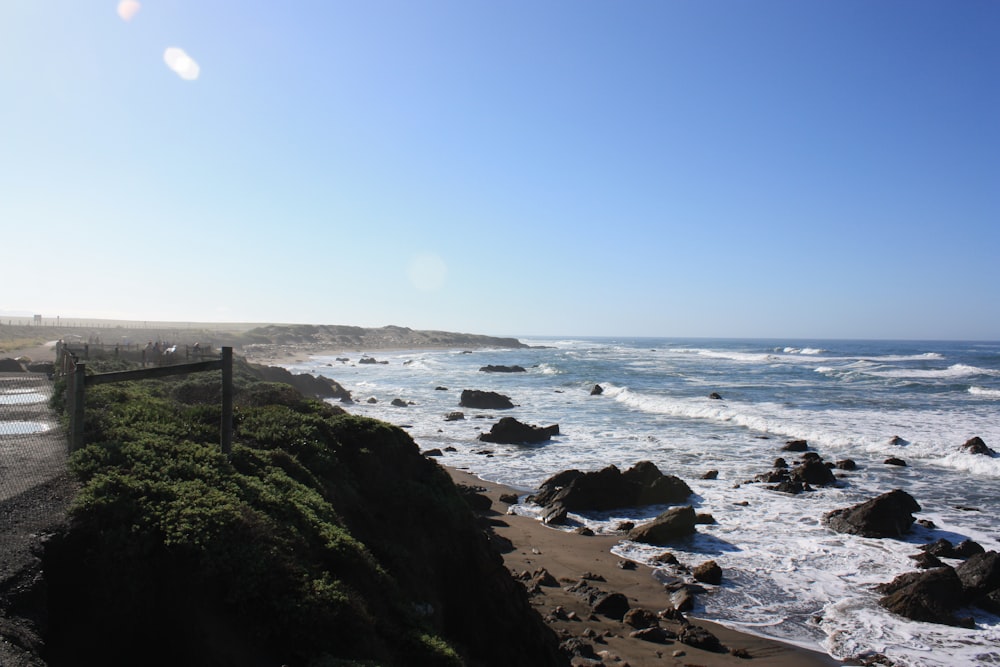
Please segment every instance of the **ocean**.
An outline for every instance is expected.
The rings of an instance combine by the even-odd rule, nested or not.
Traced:
[[[1000,342],[573,338],[523,339],[532,349],[369,351],[378,363],[358,364],[362,352],[313,359],[287,368],[332,377],[351,391],[357,403],[347,410],[403,426],[423,450],[452,448],[439,461],[529,493],[550,475],[565,469],[595,470],[613,464],[624,470],[642,459],[654,462],[662,472],[682,477],[696,493],[690,498],[697,511],[711,513],[718,523],[699,527],[697,536],[669,548],[682,562],[694,565],[712,558],[724,569],[724,584],[699,597],[694,614],[744,631],[822,650],[835,657],[883,653],[904,666],[1000,665],[1000,618],[974,609],[975,630],[908,621],[879,608],[873,587],[915,567],[910,557],[920,545],[944,537],[955,543],[969,537],[989,549],[1000,550],[1000,459],[962,452],[961,445],[976,435],[1000,452]],[[822,525],[822,516],[896,488],[907,490],[924,508],[916,518],[932,520],[936,529],[918,526],[903,540],[861,538],[834,533]],[[843,474],[839,484],[792,497],[746,481],[770,470],[776,456],[793,462],[797,455],[779,451],[789,439],[803,439],[828,462],[852,458],[859,468]],[[560,434],[542,445],[495,445],[476,439],[503,415],[534,425],[559,424]],[[599,532],[611,531],[620,521],[649,519],[664,508],[656,507],[572,517]],[[509,396],[517,407],[504,411],[459,408],[462,389],[492,390]],[[645,563],[665,550],[622,541],[615,549],[622,557]],[[478,369],[488,365],[522,365],[525,373],[485,373]],[[888,456],[906,460],[906,467],[885,465]],[[444,421],[445,414],[464,411],[464,420]],[[701,479],[708,470],[718,470],[716,480]],[[535,509],[521,505],[517,511],[532,515]],[[393,407],[396,397],[411,405]],[[596,383],[604,393],[590,395]]]

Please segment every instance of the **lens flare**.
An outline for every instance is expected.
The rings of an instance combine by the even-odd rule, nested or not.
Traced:
[[[141,3],[136,0],[122,0],[118,3],[117,12],[121,19],[127,22],[131,21],[141,8]]]
[[[199,65],[182,49],[175,47],[170,47],[165,50],[164,55],[164,61],[168,67],[176,73],[183,79],[188,80],[195,80],[199,77],[200,71]]]

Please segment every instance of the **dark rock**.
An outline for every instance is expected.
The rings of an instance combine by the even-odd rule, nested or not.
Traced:
[[[507,366],[505,365],[488,365],[478,369],[482,372],[495,373],[503,373],[526,372],[526,369],[518,365]]]
[[[542,522],[547,525],[560,525],[566,522],[568,515],[567,509],[561,505],[557,504],[548,507],[542,518]]]
[[[889,444],[893,446],[904,446],[910,443],[896,434],[889,439]]]
[[[369,404],[376,404],[378,401],[376,397],[370,397],[365,401]]]
[[[395,406],[396,407],[407,407],[407,402],[399,398],[395,398],[391,401],[391,405]]]
[[[1000,555],[994,550],[974,555],[954,569],[961,582],[967,601],[974,601],[1000,588]]]
[[[629,637],[657,644],[668,644],[673,642],[677,635],[674,633],[658,626],[651,626],[634,631],[629,634]]]
[[[639,608],[634,608],[627,611],[623,618],[625,624],[637,629],[643,629],[658,626],[659,621],[657,615],[647,609]]]
[[[626,532],[630,530],[635,527],[635,523],[631,521],[622,521],[617,524],[614,530],[618,532]]]
[[[929,569],[941,567],[945,565],[937,556],[926,552],[922,552],[909,557],[915,561],[915,565],[920,569]]]
[[[955,552],[954,547],[950,541],[944,538],[940,538],[934,542],[920,546],[921,550],[928,554],[941,558],[959,558]]]
[[[590,393],[590,395],[599,395],[603,394],[603,388],[600,384],[595,384]]]
[[[913,620],[951,625],[959,625],[952,612],[963,604],[963,592],[962,583],[954,569],[947,566],[920,572],[906,573],[895,578],[892,582],[878,587],[878,592],[885,594],[879,601],[880,605],[892,612]]]
[[[719,471],[714,469],[708,471],[702,475],[701,479],[706,480],[714,480],[718,478]]]
[[[683,644],[706,651],[719,653],[727,651],[716,636],[701,626],[690,625],[681,629],[678,635],[678,640]]]
[[[445,421],[455,421],[464,420],[465,416],[463,412],[459,411],[453,411],[444,416]]]
[[[530,497],[531,501],[544,506],[560,504],[572,511],[604,510],[653,504],[667,504],[685,501],[692,492],[689,486],[679,478],[661,473],[652,462],[642,461],[623,473],[613,465],[594,472],[585,473],[575,470],[563,471],[543,482],[538,493]]]
[[[902,467],[906,467],[907,465],[905,461],[899,458],[895,457],[890,457],[885,460],[883,464]]]
[[[836,462],[836,467],[841,470],[851,471],[856,470],[857,466],[854,460],[849,459],[845,459]]]
[[[694,594],[692,590],[686,587],[669,592],[669,600],[674,610],[681,612],[690,611],[694,606]]]
[[[849,508],[835,510],[827,514],[823,519],[827,526],[838,532],[878,538],[890,537],[895,538],[899,537],[909,530],[915,520],[911,513],[922,510],[914,498],[904,491],[897,489]]]
[[[374,364],[378,363],[376,359],[373,357],[361,357],[363,358],[359,359],[359,364]]]
[[[782,451],[797,452],[803,452],[808,450],[808,444],[806,440],[790,440],[782,447]]]
[[[509,397],[495,392],[475,390],[463,390],[460,399],[460,407],[480,409],[509,409],[515,407]]]
[[[721,584],[722,576],[722,568],[713,560],[709,560],[695,567],[692,571],[692,576],[699,582],[717,585]]]
[[[479,440],[489,442],[503,444],[532,444],[546,441],[559,434],[559,428],[557,424],[544,427],[524,424],[511,417],[504,417],[491,427],[490,433],[483,433],[479,435]]]
[[[680,563],[676,556],[671,552],[664,552],[653,558],[654,562],[662,564],[675,565],[679,565]]]
[[[931,529],[936,529],[936,524],[932,521],[928,519],[919,519],[916,523],[926,528]]]
[[[435,389],[435,391],[448,391],[448,388],[443,386],[436,386]]]
[[[701,525],[713,525],[717,523],[712,514],[708,513],[696,513],[696,524]]]
[[[625,595],[618,593],[604,593],[597,596],[595,600],[591,603],[591,607],[594,612],[617,620],[621,620],[630,608],[628,601]]]
[[[504,493],[499,496],[499,501],[509,505],[517,504],[519,501],[519,495],[512,493]]]
[[[772,467],[776,469],[784,469],[788,467],[788,465],[785,459],[781,457],[777,457],[773,462]]]
[[[637,570],[637,565],[634,561],[626,560],[619,560],[617,563],[618,568],[624,570]]]
[[[591,660],[596,660],[598,659],[591,644],[578,637],[572,637],[560,643],[559,648],[564,655],[571,657],[579,657]]]
[[[969,539],[964,540],[955,547],[955,551],[956,557],[965,559],[976,555],[985,553],[986,550],[981,545],[974,541]]]
[[[777,484],[768,488],[771,490],[796,495],[797,495],[809,489],[800,481],[788,479],[784,479]]]
[[[591,537],[595,535],[594,531],[590,528],[586,526],[579,526],[574,532],[579,535],[589,537]]]
[[[544,568],[541,568],[532,573],[530,580],[531,584],[546,587],[559,587],[559,582],[555,577]]]
[[[691,506],[670,508],[651,521],[636,527],[627,534],[629,540],[655,545],[665,545],[677,539],[695,533],[695,512]]]
[[[424,456],[433,457],[439,457],[443,456],[443,452],[438,448],[434,448],[423,452]]]
[[[722,400],[722,396],[719,393],[715,392],[711,392],[708,397],[713,400]]]
[[[962,446],[962,450],[970,454],[983,455],[991,457],[997,456],[996,452],[986,445],[984,441],[980,437],[976,436],[965,442]]]
[[[794,468],[791,473],[793,479],[804,484],[823,486],[833,484],[837,481],[830,469],[820,460],[812,459]]]

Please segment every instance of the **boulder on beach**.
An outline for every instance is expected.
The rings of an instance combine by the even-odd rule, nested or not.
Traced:
[[[640,525],[629,531],[627,538],[632,541],[659,546],[665,546],[676,540],[695,533],[696,515],[692,506],[672,507],[651,521]]]
[[[650,461],[641,461],[622,473],[614,464],[595,472],[582,472],[578,470],[565,470],[543,482],[538,492],[528,498],[532,502],[547,507],[561,506],[571,511],[595,511],[655,504],[670,504],[684,502],[692,493],[690,487],[678,477],[664,474]]]
[[[479,440],[487,442],[502,444],[532,444],[547,441],[553,436],[559,434],[559,428],[558,424],[542,427],[522,423],[511,417],[504,417],[491,427],[490,432],[479,434]]]
[[[838,532],[877,538],[897,538],[908,532],[915,519],[911,513],[921,511],[921,507],[914,498],[904,491],[896,489],[854,506],[833,511],[824,516],[824,523],[830,528]]]
[[[478,409],[509,409],[515,407],[509,397],[499,393],[490,391],[471,390],[467,389],[462,391],[459,404],[462,407]]]
[[[517,373],[526,372],[526,369],[518,365],[487,365],[479,369],[480,372],[495,373]]]

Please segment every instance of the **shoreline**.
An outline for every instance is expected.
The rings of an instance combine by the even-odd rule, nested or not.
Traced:
[[[543,586],[530,598],[532,605],[544,618],[557,608],[573,611],[580,620],[552,620],[550,626],[564,639],[592,633],[600,639],[584,638],[599,655],[602,650],[619,657],[633,667],[645,665],[672,665],[678,667],[694,664],[710,667],[746,664],[746,660],[730,653],[717,653],[690,647],[678,642],[660,644],[627,637],[633,629],[620,621],[592,615],[588,604],[565,589],[587,572],[601,575],[607,581],[596,585],[611,592],[624,593],[632,608],[643,608],[655,613],[671,606],[662,585],[652,577],[650,568],[640,565],[634,569],[622,569],[618,564],[622,559],[609,551],[621,539],[617,536],[605,535],[585,536],[548,527],[533,518],[506,513],[508,505],[499,499],[504,494],[524,495],[524,490],[484,480],[467,470],[441,464],[456,483],[479,488],[492,502],[490,517],[495,533],[511,542],[516,548],[503,556],[504,566],[516,573],[532,573],[543,567],[559,581],[559,587]],[[703,627],[713,634],[730,650],[744,650],[753,658],[778,667],[830,667],[845,664],[820,651],[735,630],[705,619],[689,617],[694,624]],[[311,357],[366,354],[359,348],[296,349],[288,345],[269,350],[272,354],[243,355],[249,363],[278,366],[307,362]],[[411,347],[368,347],[368,353],[416,351],[420,349],[466,349],[450,345]],[[10,357],[53,355],[51,343],[8,352]],[[662,622],[665,628],[676,631],[680,626],[676,621]]]
[[[652,570],[643,565],[627,569],[618,566],[622,559],[609,551],[621,539],[617,536],[605,535],[585,536],[548,527],[533,518],[506,513],[509,505],[499,499],[504,494],[522,495],[522,491],[502,484],[486,481],[465,469],[451,467],[440,463],[456,483],[477,488],[493,502],[487,516],[497,535],[510,541],[515,549],[503,555],[504,566],[514,573],[533,573],[543,568],[557,580],[558,586],[539,586],[530,599],[532,605],[563,639],[578,637],[591,644],[598,658],[602,650],[620,658],[633,667],[657,665],[718,667],[748,663],[746,658],[735,655],[733,651],[743,651],[761,664],[778,667],[831,667],[846,664],[825,653],[790,643],[750,634],[704,619],[688,616],[690,621],[714,634],[730,652],[722,653],[693,648],[679,642],[661,644],[628,637],[633,628],[620,621],[592,614],[588,604],[566,589],[587,573],[599,575],[607,581],[594,583],[604,590],[625,594],[631,608],[643,608],[655,613],[671,606],[662,585],[652,577]],[[560,607],[568,614],[574,612],[578,620],[556,617],[551,611]],[[660,621],[664,628],[675,631],[681,626],[675,621]]]

